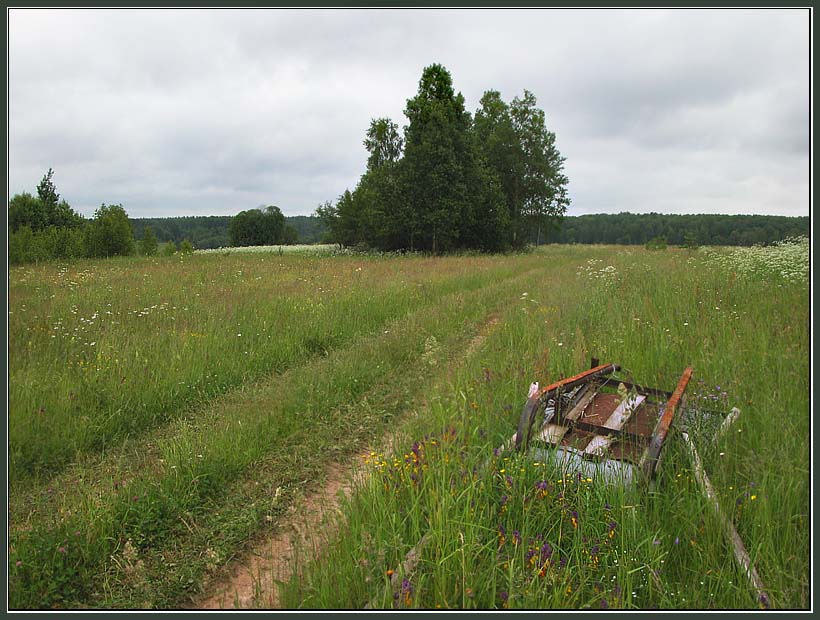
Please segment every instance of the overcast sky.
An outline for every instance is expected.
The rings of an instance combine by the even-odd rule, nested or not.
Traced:
[[[568,215],[609,212],[730,213],[810,215],[810,15],[807,9],[655,10],[416,10],[76,10],[14,9],[9,10],[9,194],[32,191],[50,166],[60,195],[87,217],[102,203],[122,203],[131,217],[229,215],[265,204],[277,204],[286,215],[311,214],[317,205],[355,186],[368,158],[362,143],[371,118],[388,116],[403,127],[405,101],[415,94],[423,67],[436,62],[447,66],[473,114],[485,89],[499,90],[506,102],[528,90],[534,93],[564,157],[571,199]]]

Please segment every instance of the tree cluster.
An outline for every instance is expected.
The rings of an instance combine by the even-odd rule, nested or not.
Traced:
[[[72,209],[66,201],[60,198],[53,181],[53,170],[49,169],[37,188],[37,197],[26,192],[13,196],[8,205],[9,251],[9,263],[16,264],[56,259],[92,258],[134,254],[137,249],[128,215],[122,205],[101,205],[89,221]],[[155,253],[157,246],[155,236],[152,243],[150,235],[142,239],[139,247],[145,253]]]
[[[269,206],[264,209],[252,209],[240,212],[231,219],[228,228],[228,235],[229,245],[234,247],[241,246],[249,246],[295,244],[297,234],[295,230],[286,223],[286,218],[277,206]]]
[[[555,134],[546,129],[544,112],[536,107],[536,97],[528,91],[508,105],[497,91],[486,91],[474,119],[465,108],[463,95],[455,93],[450,73],[442,65],[434,64],[424,68],[416,95],[407,101],[405,112],[408,122],[401,134],[397,124],[385,117],[372,120],[363,143],[369,154],[366,170],[353,191],[346,190],[333,205],[329,201],[315,210],[328,231],[328,240],[347,246],[363,246],[385,250],[408,249],[437,253],[465,249],[499,251],[539,241],[541,236],[559,223],[569,203],[566,187],[568,180],[563,173],[563,159],[555,145]]]

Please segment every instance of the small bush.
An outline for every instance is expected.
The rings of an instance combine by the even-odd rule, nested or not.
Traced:
[[[665,237],[660,236],[650,239],[645,245],[646,249],[651,250],[663,250],[667,249],[668,243]]]

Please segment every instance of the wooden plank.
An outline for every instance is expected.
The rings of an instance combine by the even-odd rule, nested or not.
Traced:
[[[573,421],[578,419],[585,411],[597,393],[597,389],[591,390],[584,394],[577,404],[571,409],[563,419]]]
[[[663,398],[665,401],[672,397],[672,393],[664,390],[648,387],[622,380],[615,380],[609,377],[604,381],[611,386],[616,383],[624,385],[628,390],[655,396]]]
[[[626,398],[614,411],[603,425],[606,428],[614,430],[620,430],[631,416],[634,411],[641,405],[647,396],[639,394]],[[596,435],[589,443],[584,451],[587,454],[599,456],[603,456],[615,438],[608,436],[604,436]]]
[[[705,496],[709,500],[731,543],[737,561],[756,593],[758,602],[765,608],[770,608],[770,599],[763,583],[740,537],[731,521],[722,511],[718,498],[704,469],[699,454],[690,438],[685,431],[680,434],[688,448],[692,459],[695,476],[701,487]]]
[[[567,427],[556,424],[546,424],[541,429],[535,439],[541,441],[552,444],[558,444],[569,430]]]

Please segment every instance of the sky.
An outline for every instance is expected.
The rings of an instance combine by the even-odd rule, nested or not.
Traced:
[[[531,90],[564,158],[571,204],[566,215],[628,212],[758,214],[805,216],[810,214],[810,14],[808,9],[580,9],[400,9],[175,9],[8,9],[8,195],[32,192],[50,166],[58,192],[77,211],[89,217],[100,204],[122,204],[131,218],[233,214],[273,203],[286,215],[304,215],[356,185],[368,158],[362,142],[371,119],[387,116],[404,128],[406,100],[414,96],[424,66],[443,63],[473,114],[485,90],[498,90],[506,102]]]

